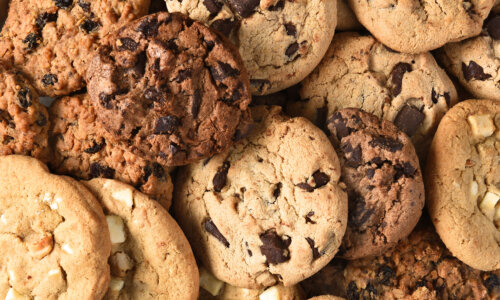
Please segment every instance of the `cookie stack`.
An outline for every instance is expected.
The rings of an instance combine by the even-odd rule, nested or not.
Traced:
[[[0,299],[194,299],[317,300],[342,299],[500,299],[500,51],[500,7],[494,0],[378,2],[363,0],[224,0],[41,0],[0,1],[0,145]]]

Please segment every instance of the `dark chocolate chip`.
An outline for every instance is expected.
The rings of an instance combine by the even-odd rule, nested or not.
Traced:
[[[488,74],[484,73],[484,69],[479,65],[475,62],[471,60],[468,66],[464,63],[462,61],[462,70],[464,77],[467,81],[474,79],[482,81],[492,77],[490,74]]]
[[[374,208],[367,208],[364,197],[354,192],[350,192],[348,195],[348,205],[349,217],[348,221],[350,224],[350,226],[359,227],[368,221],[368,219],[372,216],[374,212]]]
[[[155,87],[148,87],[144,92],[144,98],[147,100],[155,102],[161,102],[165,101],[165,93],[161,91],[160,91]]]
[[[498,15],[497,15],[488,20],[486,27],[489,34],[493,39],[498,40],[500,39],[500,14]]]
[[[204,229],[216,238],[227,248],[231,247],[230,246],[230,244],[227,240],[218,229],[211,219],[209,219],[204,222]]]
[[[432,89],[431,94],[431,98],[434,104],[437,104],[439,100],[440,97],[444,97],[447,105],[449,106],[450,104],[451,99],[450,94],[449,92],[445,92],[441,95],[442,94],[437,94],[434,89]]]
[[[315,244],[314,240],[308,237],[305,238],[310,247],[311,247],[312,251],[313,260],[315,260],[321,256],[321,254],[319,252],[317,247],[313,247],[315,246]]]
[[[375,169],[370,169],[372,168],[366,170],[366,176],[368,179],[372,179],[375,174]]]
[[[289,57],[293,56],[298,50],[299,48],[299,44],[296,42],[295,42],[288,46],[288,47],[285,52],[285,55]]]
[[[199,89],[196,89],[194,93],[192,98],[191,109],[191,113],[194,118],[195,118],[198,116],[201,105],[202,98]]]
[[[107,166],[100,165],[98,162],[95,162],[90,164],[90,174],[92,178],[102,177],[105,178],[113,178],[115,173],[115,170]]]
[[[230,167],[230,163],[228,162],[224,162],[222,166],[218,168],[217,172],[213,178],[212,183],[213,183],[213,187],[216,192],[220,192],[224,187],[226,184],[228,171]]]
[[[284,4],[285,4],[284,0],[278,0],[278,2],[274,5],[271,6],[267,9],[270,11],[275,11],[282,10],[284,8]]]
[[[290,23],[285,23],[287,24],[284,24],[287,35],[294,36],[296,36],[297,30],[296,31],[296,26],[294,24]]]
[[[500,288],[500,278],[494,273],[490,273],[488,277],[484,280],[484,284],[486,287],[489,293],[494,293],[492,292],[497,291],[498,292]]]
[[[204,5],[210,13],[210,14],[209,18],[211,19],[215,17],[219,12],[222,9],[223,3],[220,2],[216,0],[203,0],[203,3]]]
[[[40,45],[41,40],[41,36],[37,33],[29,33],[23,41],[22,42],[27,45],[26,46],[25,50],[30,51],[34,50],[36,48]]]
[[[347,165],[355,168],[360,166],[362,162],[362,151],[360,145],[358,145],[354,148],[353,149],[352,144],[348,143],[343,143],[341,146],[342,151],[343,151],[346,162]]]
[[[234,11],[242,17],[245,18],[250,16],[254,13],[255,9],[259,4],[261,0],[228,0],[229,3],[233,11]]]
[[[53,86],[58,80],[57,76],[54,74],[47,74],[43,76],[42,80],[41,80],[44,86]]]
[[[240,75],[240,74],[239,70],[235,69],[229,64],[219,61],[217,62],[218,66],[216,67],[209,67],[211,74],[215,81],[222,82],[225,78],[230,77],[235,77]]]
[[[406,72],[411,72],[412,68],[410,64],[401,62],[397,64],[396,64],[392,71],[390,75],[392,78],[391,80],[393,85],[392,90],[392,92],[393,96],[397,96],[401,93],[403,77]]]
[[[102,91],[99,95],[99,97],[101,105],[107,109],[111,109],[112,108],[112,104],[111,101],[115,99],[115,97],[114,95],[110,95],[106,94],[103,92]]]
[[[339,141],[343,138],[351,134],[353,130],[353,129],[347,126],[347,119],[342,117],[341,113],[339,112],[335,112],[330,118],[327,122],[329,127],[333,127],[335,129],[337,138]]]
[[[128,50],[129,51],[136,51],[139,44],[131,38],[125,37],[124,38],[120,38],[118,39],[119,43],[117,43],[117,50],[120,51]]]
[[[83,11],[88,13],[89,11],[90,13],[90,3],[82,0],[78,0],[78,4],[82,9]]]
[[[307,215],[303,218],[305,218],[305,223],[316,224],[316,222],[311,219],[312,215],[313,217],[315,213],[313,212],[315,211],[309,211]]]
[[[313,192],[314,190],[314,188],[310,185],[308,183],[304,182],[305,183],[301,183],[297,184],[298,187],[302,189],[307,191],[308,192]]]
[[[38,16],[35,22],[37,26],[40,30],[42,30],[48,22],[56,22],[58,17],[58,14],[56,13],[50,13],[44,12]]]
[[[80,26],[81,29],[87,33],[89,33],[97,29],[100,25],[98,22],[88,19],[87,19],[83,21],[83,22]]]
[[[106,143],[104,139],[103,139],[101,143],[97,143],[94,139],[93,141],[93,145],[90,147],[84,150],[85,153],[94,154],[102,150]]]
[[[394,277],[396,275],[394,270],[388,266],[386,265],[381,265],[378,269],[378,283],[381,284],[388,286],[390,286],[390,279]]]
[[[165,171],[163,167],[159,164],[155,162],[153,162],[152,165],[153,175],[158,178],[163,178],[165,175]]]
[[[282,186],[282,183],[280,182],[276,184],[273,191],[273,196],[276,200],[280,195]]]
[[[53,0],[56,6],[63,9],[69,8],[73,3],[73,0]]]
[[[369,143],[370,146],[376,148],[382,148],[389,151],[393,153],[402,149],[403,148],[403,144],[398,140],[390,138],[386,136],[376,136],[372,138],[372,139]]]
[[[170,115],[159,118],[158,121],[157,119],[154,129],[154,134],[172,134],[177,128],[180,124],[179,120],[176,116]]]
[[[192,69],[188,69],[184,70],[179,70],[177,77],[175,79],[176,82],[179,83],[180,83],[189,78],[192,76]]]
[[[149,37],[156,36],[158,33],[158,29],[160,25],[157,18],[151,17],[144,19],[141,23],[137,28],[137,31],[142,33],[144,36]]]
[[[425,117],[424,113],[423,113],[415,107],[410,105],[405,105],[398,113],[394,120],[394,124],[401,130],[411,137],[415,134],[420,125],[423,121]]]
[[[40,126],[45,126],[47,123],[47,119],[45,115],[41,113],[39,113],[39,117],[36,122],[37,125]]]
[[[149,179],[152,173],[152,168],[148,165],[147,164],[144,168],[144,173],[142,177],[144,182],[147,182]]]
[[[314,175],[312,175],[315,182],[315,188],[319,188],[325,185],[330,181],[330,177],[326,174],[318,170],[317,171],[312,174]]]
[[[431,95],[432,102],[435,104],[438,103],[439,98],[439,94],[436,93],[434,89],[435,88],[432,88]]]
[[[402,164],[399,163],[394,165],[394,168],[396,172],[394,176],[394,181],[396,181],[403,176],[409,178],[413,178],[416,171],[416,167],[415,169],[409,162],[405,162]]]
[[[291,238],[287,236],[282,237],[278,235],[274,229],[270,229],[265,232],[259,236],[261,241],[263,244],[260,248],[261,252],[266,258],[266,262],[270,264],[277,264],[285,262],[290,259],[290,254],[288,248],[291,243]]]
[[[32,105],[32,97],[31,90],[27,87],[22,87],[17,93],[18,102],[19,106],[26,109]]]
[[[271,87],[271,83],[269,80],[263,79],[250,79],[250,84],[256,89],[260,92],[261,92],[270,88]]]
[[[218,31],[224,35],[224,36],[229,37],[231,33],[232,30],[237,27],[238,22],[239,21],[228,18],[229,19],[221,19],[214,21],[211,25],[212,28]]]

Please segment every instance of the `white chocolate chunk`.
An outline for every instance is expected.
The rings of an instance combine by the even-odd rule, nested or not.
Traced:
[[[27,296],[21,294],[13,288],[10,288],[7,293],[5,300],[29,300],[30,298],[31,297]]]
[[[0,220],[3,224],[7,224],[7,219],[3,213],[1,216],[0,214]]]
[[[500,201],[500,196],[495,193],[488,191],[483,198],[480,203],[479,207],[483,214],[491,220],[494,220],[495,210],[496,203]]]
[[[110,234],[110,237],[112,244],[117,244],[125,242],[126,238],[126,237],[123,220],[118,216],[112,215],[107,215],[106,218]]]
[[[224,286],[224,282],[219,280],[216,278],[205,269],[201,267],[200,268],[200,286],[207,291],[213,296],[217,296],[220,292]]]
[[[472,131],[473,135],[477,137],[488,137],[492,135],[495,131],[495,125],[494,125],[492,117],[489,115],[472,115],[467,118],[468,121]]]
[[[54,276],[59,276],[61,273],[59,269],[51,269],[53,270],[49,270],[48,275],[49,277]]]
[[[127,272],[133,268],[134,264],[133,260],[124,252],[120,251],[112,255],[109,260],[112,275],[120,277],[125,277]]]
[[[476,181],[472,181],[470,187],[470,195],[473,197],[477,196],[478,192],[478,185]]]
[[[118,292],[122,290],[124,286],[125,281],[119,278],[111,278],[109,285],[109,288],[111,291]]]
[[[112,197],[116,200],[123,202],[126,206],[131,208],[133,205],[133,193],[132,189],[124,189],[116,191],[113,191],[113,186],[111,181],[107,181],[104,185],[104,187],[108,190],[112,191]]]
[[[260,294],[259,299],[262,300],[282,300],[282,296],[279,289],[275,286],[269,288],[262,293]]]
[[[68,254],[72,254],[74,253],[72,248],[68,245],[70,244],[63,244],[61,248],[62,250]]]

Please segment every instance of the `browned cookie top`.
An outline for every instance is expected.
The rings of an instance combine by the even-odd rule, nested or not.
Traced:
[[[98,109],[98,119],[113,136],[116,141],[127,142],[132,152],[141,154],[163,165],[182,165],[205,158],[228,148],[234,139],[239,139],[242,133],[238,128],[239,124],[250,119],[247,109],[250,102],[249,79],[240,57],[236,50],[226,41],[209,28],[182,15],[163,12],[144,17],[125,26],[105,40],[92,60],[87,75],[89,92],[93,102]]]
[[[383,121],[371,114],[354,108],[347,108],[334,113],[328,120],[328,128],[331,133],[331,140],[339,155],[342,171],[342,181],[347,185],[349,204],[349,215],[347,229],[340,252],[344,258],[353,259],[380,254],[403,238],[409,235],[420,218],[424,202],[424,187],[418,160],[413,145],[408,137],[389,121]]]

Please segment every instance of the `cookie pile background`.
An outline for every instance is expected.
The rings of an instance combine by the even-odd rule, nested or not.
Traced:
[[[447,1],[275,0],[0,0],[0,299],[257,299],[261,300],[398,299],[500,299],[500,4],[493,0]]]

